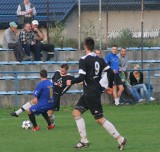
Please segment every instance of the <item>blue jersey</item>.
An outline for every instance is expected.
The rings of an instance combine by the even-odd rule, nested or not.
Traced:
[[[119,58],[115,53],[114,55],[111,51],[107,56],[106,54],[105,60],[106,64],[107,62],[108,64],[111,68],[112,70],[116,70],[116,73],[119,73]]]
[[[38,102],[38,104],[42,105],[53,104],[53,85],[51,81],[49,80],[44,80],[40,82],[36,87],[33,94],[36,98],[37,96]]]

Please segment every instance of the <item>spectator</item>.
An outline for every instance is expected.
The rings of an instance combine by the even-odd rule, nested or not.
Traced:
[[[24,0],[24,1],[23,3],[18,5],[17,11],[18,19],[18,24],[23,27],[24,24],[29,23],[31,24],[32,20],[33,20],[35,15],[36,15],[36,10],[33,4],[31,4],[29,0]]]
[[[40,42],[44,40],[44,35],[42,31],[38,26],[39,24],[37,20],[33,20],[32,23],[32,29],[35,35],[35,37],[37,45],[39,45],[41,49],[41,51],[49,52],[53,52],[54,50],[54,45],[50,44],[42,44],[44,43]],[[49,59],[49,57],[46,58]]]
[[[119,54],[117,55],[119,58],[119,67],[120,75],[125,74],[126,78],[129,77],[127,75],[127,71],[126,71],[128,64],[127,52],[126,48],[121,48],[121,50]]]
[[[14,51],[15,56],[17,61],[28,60],[32,58],[28,56],[27,56],[22,46],[19,42],[18,37],[17,24],[14,22],[10,22],[9,25],[10,27],[7,29],[5,31],[3,35],[3,48],[8,49],[13,49]]]
[[[113,96],[115,101],[115,105],[119,105],[119,103],[120,97],[124,89],[123,86],[119,73],[119,59],[117,55],[118,48],[117,45],[113,45],[111,49],[111,51],[107,56],[106,54],[105,60],[106,64],[107,62],[109,66],[110,66],[114,73],[114,77],[113,92]],[[118,93],[117,90],[117,85],[118,87]]]
[[[27,23],[24,25],[24,29],[21,30],[19,35],[19,39],[22,45],[22,46],[24,49],[27,55],[30,56],[31,51],[33,52],[35,57],[35,61],[39,61],[41,60],[40,55],[40,46],[36,43],[36,39],[34,34],[32,30],[31,29],[31,24]]]
[[[143,82],[143,73],[139,71],[140,67],[139,65],[135,65],[134,67],[134,71],[130,73],[129,79],[130,77],[130,83],[133,87],[134,88],[138,89],[136,90],[140,92],[141,99],[145,98],[143,97],[145,96],[147,101],[151,101],[150,100],[152,101],[156,99],[152,97],[149,98],[149,94],[147,89],[144,83]]]
[[[139,94],[137,91],[137,89],[133,88],[126,80],[124,83],[123,81],[124,91],[123,90],[122,94],[120,98],[120,103],[123,104],[127,104],[125,103],[131,104],[135,104],[139,102],[141,102]]]
[[[95,54],[100,57],[101,57],[101,51],[99,50],[95,50]]]

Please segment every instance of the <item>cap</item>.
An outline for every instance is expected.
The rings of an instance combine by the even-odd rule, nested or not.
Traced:
[[[14,27],[17,28],[19,26],[14,22],[10,22],[9,25],[10,27]]]
[[[39,25],[38,21],[37,20],[33,20],[32,23],[34,25]]]

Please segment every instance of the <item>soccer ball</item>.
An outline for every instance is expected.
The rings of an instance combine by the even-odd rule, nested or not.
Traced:
[[[27,121],[23,121],[22,124],[22,128],[27,130],[32,128],[32,124],[28,119]]]

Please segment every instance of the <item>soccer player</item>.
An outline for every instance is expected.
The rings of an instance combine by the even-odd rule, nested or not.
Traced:
[[[37,125],[35,117],[35,114],[42,114],[42,115],[46,121],[48,125],[48,129],[53,129],[55,126],[52,124],[51,123],[48,116],[47,111],[52,109],[53,107],[53,86],[51,81],[47,79],[47,71],[44,69],[43,68],[40,72],[40,77],[41,81],[36,87],[33,94],[34,96],[35,97],[31,100],[30,104],[33,103],[35,104],[31,106],[29,104],[28,102],[29,108],[26,107],[26,104],[25,106],[25,110],[27,111],[29,118],[33,125],[33,126],[32,130],[35,131],[41,130],[40,129]],[[14,115],[10,114],[13,116],[16,116]]]
[[[77,125],[78,129],[81,139],[75,147],[76,148],[83,148],[83,147],[87,148],[89,145],[89,141],[87,138],[85,123],[84,119],[83,119],[82,115],[88,108],[98,123],[104,127],[108,133],[112,135],[117,141],[119,145],[119,149],[122,151],[126,143],[126,139],[122,136],[120,134],[116,129],[111,122],[109,122],[105,117],[104,119],[103,112],[101,102],[101,93],[102,89],[99,82],[103,71],[108,73],[112,76],[113,72],[110,68],[105,62],[102,58],[100,58],[93,52],[95,43],[93,39],[89,37],[85,39],[84,46],[86,54],[86,56],[81,57],[79,61],[79,77],[75,78],[72,80],[67,80],[67,85],[69,86],[75,83],[78,83],[83,81],[83,86],[84,93],[80,98],[73,111],[73,116]]]
[[[115,106],[116,104],[117,106],[121,103],[119,103],[120,97],[124,89],[123,86],[119,73],[119,57],[117,55],[118,48],[117,45],[113,45],[111,49],[111,51],[107,56],[106,54],[105,61],[109,66],[110,66],[114,73],[113,77],[114,77],[113,93],[114,98],[115,102]],[[118,87],[118,94],[117,91],[117,85]]]
[[[55,116],[53,115],[54,111],[59,111],[60,109],[60,100],[61,96],[69,90],[70,86],[67,86],[66,84],[66,80],[72,80],[73,78],[74,77],[70,74],[68,72],[69,67],[68,64],[62,64],[60,68],[60,70],[57,70],[52,78],[52,80],[54,88],[54,104],[53,109],[48,111],[48,115],[50,119],[51,122],[54,123],[55,123]]]

